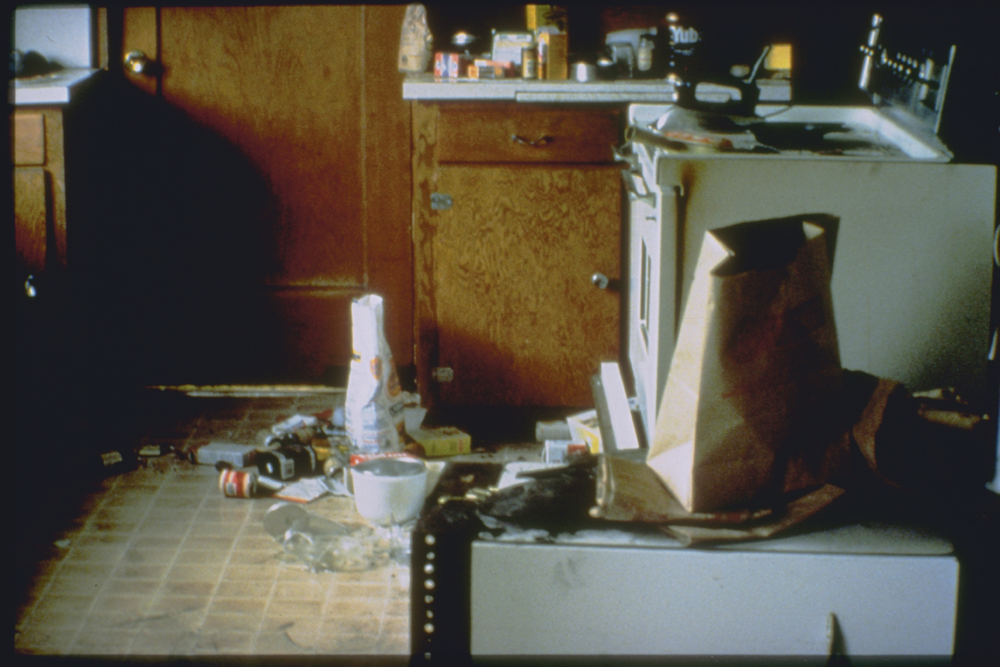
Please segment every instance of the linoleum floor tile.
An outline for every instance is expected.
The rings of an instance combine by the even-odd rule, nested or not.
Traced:
[[[217,489],[218,474],[212,466],[193,465],[167,456],[148,460],[147,467],[99,482],[97,490],[83,497],[78,517],[69,519],[54,533],[66,542],[58,548],[49,543],[23,599],[16,602],[15,653],[176,656],[246,654],[291,656],[330,653],[383,654],[408,652],[408,567],[395,565],[362,572],[312,572],[263,530],[263,517],[276,501],[265,498],[242,500],[224,498]],[[198,415],[167,416],[151,423],[142,437],[147,443],[155,432],[171,434],[185,446],[227,433],[262,439],[278,418],[315,413],[333,406],[331,394],[302,399],[205,400]],[[348,498],[327,497],[305,509],[353,528],[366,527]]]

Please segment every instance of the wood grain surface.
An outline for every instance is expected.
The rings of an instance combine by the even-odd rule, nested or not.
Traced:
[[[479,105],[481,120],[474,120],[477,104],[412,103],[415,297],[415,353],[418,387],[430,405],[584,406],[592,403],[589,380],[601,361],[618,359],[620,304],[618,293],[596,289],[589,280],[594,271],[620,278],[621,186],[618,166],[561,162],[552,152],[550,163],[478,162],[476,144],[467,150],[452,142],[457,163],[441,164],[441,148],[450,132],[460,132],[455,119],[464,118],[479,128],[503,128],[514,115],[517,129],[568,133],[568,127],[608,128],[618,122],[616,110],[575,110],[538,108],[513,110],[510,106]],[[430,206],[431,194],[449,194],[452,207],[436,210]],[[453,380],[440,383],[433,378],[435,368],[451,369]]]
[[[411,229],[414,257],[414,301],[413,334],[417,389],[429,406],[437,400],[436,385],[431,382],[431,370],[438,362],[438,346],[434,284],[434,224],[433,213],[430,207],[430,197],[435,188],[436,171],[435,158],[435,148],[437,144],[437,131],[438,105],[420,102],[411,102],[411,132],[413,143],[411,158],[413,184],[412,197],[413,224]]]
[[[591,404],[590,376],[596,372],[600,361],[617,359],[618,345],[619,298],[616,293],[597,289],[589,279],[596,270],[616,278],[619,274],[620,197],[618,173],[614,168],[570,168],[547,165],[543,167],[440,167],[439,189],[452,195],[454,206],[438,213],[434,235],[434,281],[440,366],[452,368],[455,380],[440,384],[442,403],[463,404],[558,406]]]
[[[37,255],[38,248],[27,252],[26,256],[37,257],[33,270],[37,278],[43,274],[56,281],[66,266],[67,256],[66,229],[66,209],[65,156],[63,114],[59,108],[42,108],[35,110],[16,110],[12,115],[12,161],[14,165],[14,183],[16,243],[20,258],[23,242],[35,247],[36,241],[27,241],[41,235],[36,242],[42,243],[41,255]]]
[[[162,8],[161,31],[164,99],[235,144],[260,171],[272,192],[273,235],[277,260],[266,279],[273,285],[364,285],[364,236],[361,221],[362,201],[363,117],[359,112],[363,95],[362,53],[363,43],[362,7],[230,7]]]
[[[45,142],[45,129],[44,114],[26,111],[21,111],[13,114],[13,144],[12,148],[13,164],[17,166],[34,166],[43,165],[46,159]]]
[[[24,281],[29,274],[39,278],[44,277],[46,266],[48,203],[49,198],[46,171],[40,167],[17,167],[14,171],[14,205],[15,241],[18,265],[18,281]]]
[[[438,163],[463,162],[503,163],[510,162],[551,163],[613,163],[613,149],[619,137],[618,114],[605,109],[554,107],[512,103],[483,105],[454,104],[442,105],[440,112],[441,131],[436,156]]]
[[[172,260],[156,260],[184,282],[184,266],[203,267],[204,238],[224,245],[219,259],[241,269],[224,276],[226,304],[217,306],[220,289],[206,289],[206,302],[179,305],[183,312],[206,313],[202,336],[180,345],[177,334],[162,335],[164,352],[197,359],[198,381],[316,381],[349,361],[351,352],[350,300],[372,291],[386,298],[386,332],[398,365],[412,364],[412,257],[410,241],[409,106],[400,97],[401,79],[394,61],[404,6],[282,6],[125,8],[122,51],[142,50],[159,64],[159,77],[126,75],[128,80],[198,129],[183,136],[205,134],[203,164],[232,164],[239,173],[223,173],[187,190],[150,192],[150,205],[179,198],[204,203],[191,220],[171,222],[165,212],[150,216],[151,223],[176,229],[147,233],[148,238],[168,237]],[[148,158],[168,161],[156,173],[176,174],[184,140],[161,155],[150,149]],[[255,183],[233,197],[233,183]],[[240,349],[244,362],[226,362]],[[158,361],[153,368],[166,368],[171,364]],[[171,131],[185,132],[182,122]],[[210,170],[198,164],[197,174]]]

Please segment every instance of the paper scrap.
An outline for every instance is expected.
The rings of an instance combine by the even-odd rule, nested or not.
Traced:
[[[278,492],[274,494],[274,497],[294,502],[307,503],[320,497],[331,491],[323,478],[318,477],[316,478],[305,478],[287,486]]]

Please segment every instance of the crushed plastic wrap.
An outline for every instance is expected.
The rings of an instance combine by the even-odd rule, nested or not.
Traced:
[[[395,563],[408,566],[410,559],[410,542],[413,524],[376,527],[359,524],[343,524],[326,519],[306,510],[299,504],[280,502],[272,506],[265,515],[263,522],[265,530],[283,547],[286,555],[305,564],[311,572],[336,572],[365,571]]]

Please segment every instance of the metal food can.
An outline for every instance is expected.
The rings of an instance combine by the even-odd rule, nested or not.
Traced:
[[[523,47],[521,51],[521,76],[525,79],[534,79],[538,78],[538,66],[537,49],[536,44],[532,43]]]
[[[220,475],[219,482],[219,487],[224,496],[235,498],[252,498],[256,490],[256,475],[253,471],[223,470]]]

